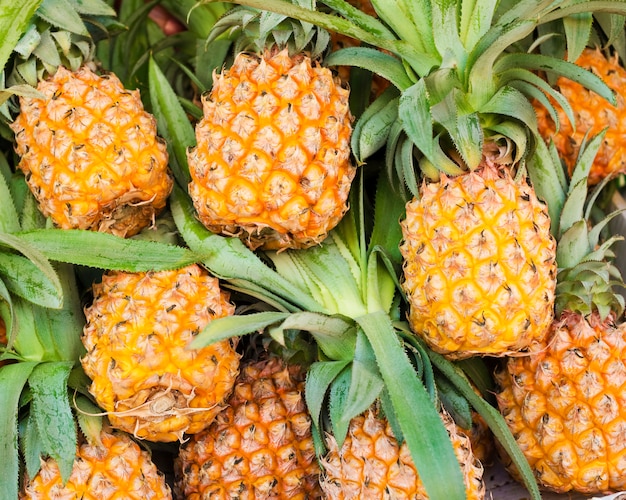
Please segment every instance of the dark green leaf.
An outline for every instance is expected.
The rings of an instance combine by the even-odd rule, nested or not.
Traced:
[[[160,134],[164,137],[168,145],[171,160],[170,164],[174,172],[175,177],[180,186],[187,186],[190,180],[187,162],[187,149],[195,144],[195,135],[194,130],[184,110],[171,86],[154,59],[150,57],[149,68],[150,97],[152,105],[152,111],[156,118]]]
[[[33,396],[31,412],[33,413],[41,440],[44,452],[55,459],[59,467],[63,481],[67,481],[72,470],[77,448],[77,433],[76,424],[71,410],[67,388],[67,380],[72,366],[71,362],[48,362],[37,365],[29,377],[29,383]]]
[[[18,447],[18,413],[20,396],[28,378],[37,363],[31,362],[19,362],[0,367],[0,406],[2,410],[0,414],[0,468],[3,478],[0,482],[0,498],[7,499],[18,499],[19,458]]]
[[[374,351],[378,365],[400,426],[414,462],[430,498],[466,499],[462,473],[447,432],[439,415],[438,409],[433,405],[423,384],[418,378],[406,354],[389,317],[380,311],[356,319],[363,329]],[[420,426],[414,425],[414,421],[420,421]]]

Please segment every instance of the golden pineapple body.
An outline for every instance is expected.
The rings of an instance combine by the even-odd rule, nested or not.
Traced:
[[[416,500],[429,498],[415,467],[406,443],[399,445],[388,422],[375,415],[373,411],[369,411],[352,419],[346,438],[340,450],[334,437],[329,435],[327,439],[328,452],[321,461],[324,472],[321,479],[321,484],[327,500]],[[472,452],[469,438],[457,428],[448,414],[441,414],[450,435],[456,456],[463,472],[468,500],[481,499],[485,497],[485,487],[482,478],[484,469]]]
[[[112,432],[102,431],[99,437],[100,442],[91,444],[85,442],[78,447],[77,454],[69,480],[64,484],[57,464],[52,458],[42,461],[40,470],[36,476],[26,481],[19,498],[23,500],[49,500],[53,499],[72,500],[113,500],[117,499],[132,500],[165,500],[173,498],[164,477],[152,461],[149,454],[138,446],[128,435],[117,431]]]
[[[535,339],[543,338],[552,320],[556,281],[555,242],[550,233],[550,221],[545,205],[540,202],[528,183],[514,181],[508,172],[486,165],[481,170],[455,177],[442,176],[440,182],[423,184],[420,200],[409,201],[406,208],[406,219],[402,221],[403,239],[401,250],[404,260],[404,287],[409,303],[409,321],[413,331],[424,338],[433,349],[454,358],[462,358],[474,355],[500,355],[522,349]]]
[[[152,223],[155,216],[165,205],[173,184],[167,165],[168,157],[165,144],[156,136],[156,121],[144,110],[138,91],[126,91],[115,75],[99,76],[85,66],[74,72],[60,67],[51,79],[39,82],[37,89],[44,98],[20,97],[20,114],[11,126],[16,135],[16,151],[21,157],[19,168],[25,173],[28,184],[35,196],[42,212],[62,228],[90,229],[110,232],[120,236],[131,236]]]
[[[534,471],[540,484],[557,492],[578,491],[584,493],[601,493],[626,489],[626,365],[626,324],[615,325],[610,316],[604,321],[595,313],[587,317],[571,312],[566,312],[553,324],[547,341],[533,346],[529,356],[508,359],[504,368],[495,374],[499,385],[498,404],[512,432]]]
[[[239,355],[228,339],[197,349],[189,349],[189,344],[200,330],[214,318],[234,314],[234,306],[228,302],[228,295],[219,289],[219,282],[196,264],[180,270],[143,273],[110,272],[104,275],[102,282],[94,285],[94,301],[85,311],[87,321],[82,339],[88,353],[81,360],[86,373],[92,380],[90,390],[101,407],[108,412],[111,424],[138,437],[154,441],[171,441],[182,438],[184,433],[195,433],[208,427],[214,417],[223,407],[224,400],[232,389],[238,371]]]
[[[590,185],[595,185],[606,177],[612,177],[626,172],[626,145],[623,140],[626,130],[626,71],[618,61],[617,56],[607,59],[601,50],[586,48],[576,62],[579,66],[591,71],[599,77],[614,91],[618,106],[612,105],[600,96],[568,78],[560,77],[555,84],[569,102],[573,110],[575,119],[575,129],[560,106],[556,106],[559,119],[559,131],[545,107],[535,101],[535,107],[538,118],[539,132],[547,139],[553,140],[561,157],[571,172],[576,162],[581,145],[585,139],[598,133],[608,127],[603,143],[595,159],[590,172],[588,181]]]
[[[265,53],[261,56],[239,53],[232,67],[214,78],[214,85],[209,95],[203,98],[204,117],[196,127],[197,146],[188,153],[192,181],[189,190],[200,219],[205,226],[214,232],[238,236],[253,248],[262,247],[266,249],[303,248],[316,244],[338,223],[347,208],[346,201],[356,168],[350,163],[351,116],[348,106],[348,90],[342,87],[327,68],[315,65],[305,55],[290,58],[286,50]]]
[[[190,500],[207,499],[254,499],[279,498],[299,500],[321,498],[318,480],[319,468],[311,435],[311,421],[304,402],[304,372],[297,367],[285,365],[282,361],[275,358],[247,364],[242,370],[226,409],[218,415],[209,429],[194,436],[182,446],[176,465],[177,482],[176,487],[180,497]]]

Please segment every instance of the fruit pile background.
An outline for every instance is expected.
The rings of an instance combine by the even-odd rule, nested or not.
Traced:
[[[239,0],[235,3],[191,0],[0,0],[0,408],[0,499],[417,499],[618,498],[626,493],[626,327],[624,321],[626,257],[626,149],[622,144],[626,119],[626,5],[623,1],[403,0]]]

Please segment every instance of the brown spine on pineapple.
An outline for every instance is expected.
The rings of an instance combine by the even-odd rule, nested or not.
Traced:
[[[539,131],[544,138],[553,140],[561,157],[571,172],[576,162],[581,145],[585,139],[598,133],[606,127],[609,127],[603,143],[592,166],[588,181],[590,185],[595,185],[606,177],[613,177],[626,172],[626,144],[623,139],[626,133],[626,70],[620,65],[617,55],[609,59],[598,49],[586,48],[576,62],[580,66],[591,71],[603,80],[615,93],[618,106],[613,106],[601,97],[578,83],[561,76],[555,85],[569,102],[573,110],[575,118],[575,129],[560,106],[555,105],[559,119],[559,130],[544,106],[535,101],[534,104],[538,119]]]
[[[311,419],[304,402],[304,371],[297,366],[287,365],[278,358],[273,358],[250,363],[243,367],[227,407],[206,431],[195,435],[182,446],[176,462],[176,479],[175,492],[182,498],[193,500],[213,498],[218,499],[256,499],[277,498],[305,500],[322,498],[318,478],[320,472],[311,435]]]
[[[292,57],[284,50],[267,51],[261,56],[239,53],[230,69],[214,76],[214,85],[209,95],[203,97],[204,116],[196,128],[197,146],[191,149],[188,156],[192,180],[189,191],[201,222],[213,232],[238,236],[251,247],[268,249],[305,248],[319,243],[339,221],[347,209],[346,201],[356,170],[350,161],[351,116],[348,105],[348,91],[333,76],[330,70],[313,63],[310,58],[302,54]]]
[[[101,283],[94,285],[94,301],[85,311],[87,322],[82,340],[88,352],[82,359],[83,368],[92,381],[90,389],[97,402],[107,413],[112,425],[147,440],[156,441],[182,440],[184,433],[194,433],[205,429],[222,409],[238,374],[240,356],[230,340],[223,340],[198,349],[189,348],[190,342],[212,319],[234,314],[234,306],[228,302],[229,295],[220,289],[218,281],[196,264],[179,270],[142,273],[109,272],[104,275]]]
[[[127,434],[117,431],[103,431],[98,438],[100,442],[91,444],[84,442],[79,445],[71,474],[68,481],[64,485],[57,463],[52,459],[42,460],[40,469],[36,476],[31,479],[26,478],[19,496],[20,500],[112,500],[116,499],[133,500],[171,500],[172,495],[163,475],[158,471],[149,454],[135,443]]]
[[[614,324],[614,314],[602,320],[596,312],[586,316],[566,310],[552,326],[548,341],[534,345],[528,356],[510,359],[495,375],[500,388],[497,398],[500,409],[541,485],[557,492],[607,493],[626,489],[626,364],[626,323]]]
[[[406,219],[402,221],[403,239],[401,250],[404,260],[404,288],[410,305],[409,320],[412,330],[424,338],[433,350],[458,359],[476,355],[502,356],[524,349],[534,340],[544,338],[552,321],[556,282],[556,243],[550,232],[550,219],[546,207],[525,180],[515,181],[507,169],[488,163],[475,171],[454,177],[442,175],[439,182],[424,183],[419,197],[406,205]]]
[[[16,137],[16,151],[22,157],[18,166],[22,170],[43,214],[50,217],[58,227],[105,231],[124,237],[133,235],[152,223],[157,213],[163,209],[174,184],[167,167],[168,157],[165,144],[157,135],[155,118],[144,110],[138,91],[127,91],[115,75],[99,76],[83,65],[74,73],[61,66],[52,77],[38,83],[37,88],[44,98],[20,97],[20,114],[11,125]]]
[[[399,445],[387,421],[377,416],[373,410],[352,419],[345,441],[340,450],[333,435],[327,435],[328,452],[321,461],[323,472],[320,482],[328,500],[379,500],[383,499],[414,500],[429,498],[419,477],[406,443]],[[442,412],[442,418],[450,435],[455,452],[460,464],[464,477],[468,499],[482,499],[485,495],[485,486],[482,480],[483,468],[472,452],[470,440],[455,424],[448,414]]]

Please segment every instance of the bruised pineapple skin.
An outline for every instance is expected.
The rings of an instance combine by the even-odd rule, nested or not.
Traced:
[[[212,319],[234,314],[234,305],[230,303],[228,293],[220,289],[218,281],[197,264],[178,270],[141,273],[109,272],[93,287],[94,301],[84,310],[87,320],[82,339],[87,352],[81,361],[85,372],[92,380],[89,389],[98,403],[107,413],[111,425],[143,439],[166,442],[184,439],[184,435],[204,430],[224,407],[224,401],[232,390],[239,368],[240,356],[231,340],[223,340],[198,349],[190,349],[189,344]]]
[[[118,499],[131,500],[172,500],[171,491],[164,478],[152,461],[150,455],[136,443],[124,432],[104,430],[99,436],[99,442],[90,444],[85,442],[79,445],[71,474],[68,481],[64,485],[57,463],[52,459],[42,460],[39,472],[31,479],[26,479],[19,496],[19,500],[114,500]]]
[[[423,184],[420,198],[407,202],[405,218],[402,222],[403,241],[400,248],[404,260],[402,285],[409,303],[408,319],[413,332],[423,338],[432,349],[453,359],[461,359],[476,355],[502,356],[525,349],[534,341],[545,337],[553,317],[556,285],[556,243],[550,232],[550,219],[545,204],[538,199],[533,189],[524,180],[517,182],[505,168],[487,163],[475,171],[453,177],[442,175],[440,181]]]
[[[553,324],[548,339],[533,346],[528,356],[508,359],[501,370],[496,371],[496,381],[500,387],[497,396],[498,405],[511,431],[533,470],[539,484],[545,488],[561,493],[572,491],[590,494],[605,494],[626,489],[626,365],[626,323],[616,323],[613,314],[602,320],[596,312],[586,316],[566,310]]]
[[[208,429],[191,437],[189,441],[183,444],[175,464],[176,479],[175,492],[178,498],[190,500],[209,499],[221,500],[232,499],[281,499],[310,500],[322,498],[318,478],[320,471],[311,434],[311,420],[304,401],[304,371],[298,366],[286,364],[277,357],[248,363],[243,367],[227,406]]]
[[[168,156],[165,143],[157,136],[155,118],[145,111],[138,92],[126,90],[116,75],[99,76],[85,65],[73,72],[61,66],[51,78],[38,82],[37,89],[44,98],[20,97],[20,113],[11,126],[15,134],[17,152],[20,157],[19,167],[23,172],[43,214],[50,217],[57,226],[64,229],[86,229],[107,232],[123,237],[132,236],[153,223],[156,216],[164,207],[174,183],[168,168]]]
[[[535,101],[534,105],[538,120],[538,127],[541,135],[547,140],[552,139],[561,157],[571,172],[575,164],[583,141],[608,127],[603,143],[592,166],[588,180],[589,185],[595,185],[607,177],[613,177],[626,172],[626,144],[623,139],[626,132],[626,71],[619,62],[617,55],[607,58],[600,49],[586,48],[577,60],[576,64],[592,72],[603,80],[614,93],[617,100],[617,106],[612,105],[601,97],[578,83],[564,77],[557,78],[556,86],[568,101],[573,109],[575,120],[575,129],[560,106],[555,106],[559,119],[559,128],[557,132],[555,123],[544,106]]]
[[[340,450],[333,435],[327,435],[328,452],[321,460],[323,471],[320,482],[327,500],[420,500],[429,498],[415,467],[406,442],[399,446],[388,422],[377,415],[374,410],[370,410],[351,420],[348,433]],[[460,463],[464,478],[468,500],[476,500],[485,498],[485,486],[483,482],[483,466],[473,454],[469,437],[456,425],[448,414],[442,413],[442,418],[450,435],[456,456]]]
[[[239,236],[249,247],[277,250],[287,248],[306,248],[319,243],[340,220],[347,209],[347,198],[356,170],[350,159],[350,140],[352,116],[349,110],[348,91],[333,75],[330,70],[319,65],[303,54],[289,57],[288,50],[267,50],[261,55],[239,53],[230,69],[214,76],[214,85],[209,95],[203,96],[204,116],[196,127],[197,145],[189,151],[188,156],[191,177],[189,192],[201,222],[214,233]]]

